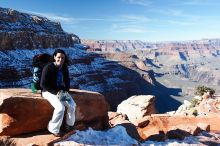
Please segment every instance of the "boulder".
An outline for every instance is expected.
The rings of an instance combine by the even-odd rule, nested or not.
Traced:
[[[141,95],[137,96],[133,96],[119,104],[117,108],[117,113],[127,114],[129,121],[134,121],[138,119],[142,119],[145,116],[156,113],[155,104],[154,106],[155,96],[149,95]]]
[[[188,116],[178,115],[170,116],[166,114],[152,114],[151,116],[147,116],[142,119],[145,119],[141,121],[138,121],[141,123],[136,123],[136,125],[137,125],[144,122],[144,121],[145,120],[147,124],[146,123],[145,128],[142,124],[140,127],[137,127],[139,135],[140,135],[142,139],[146,140],[147,139],[152,135],[160,134],[159,133],[159,131],[164,131],[164,133],[168,133],[169,136],[173,137],[172,135],[176,133],[180,134],[179,135],[178,137],[180,138],[185,136],[185,132],[193,135],[197,135],[200,131],[200,129],[209,131],[214,132],[219,132],[220,130],[220,124],[219,122],[220,118],[219,114],[212,115],[208,116],[196,116],[198,117],[192,116]],[[204,126],[201,126],[201,120]],[[205,124],[209,126],[206,128]]]
[[[0,89],[0,136],[11,136],[38,131],[41,130],[46,129],[48,123],[52,116],[53,108],[46,99],[42,98],[40,94],[33,94],[30,89],[10,88],[12,89]],[[107,113],[109,106],[105,99],[103,95],[95,92],[85,91],[81,90],[71,89],[69,93],[73,96],[77,106],[76,111],[76,125],[82,123],[95,129],[103,129],[106,123],[108,117]]]

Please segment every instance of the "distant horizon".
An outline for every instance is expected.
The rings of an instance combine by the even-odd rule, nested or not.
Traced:
[[[153,43],[161,43],[159,42],[163,43],[164,42],[164,43],[169,42],[187,42],[196,41],[211,40],[220,40],[220,36],[219,38],[204,38],[200,39],[188,40],[181,40],[171,41],[173,40],[169,41],[153,41],[141,40],[109,40],[111,39],[107,40],[99,39],[93,39],[81,38],[79,39],[84,40],[99,41],[139,41]]]
[[[57,21],[61,23],[61,26],[65,32],[76,34],[80,39],[107,40],[137,40],[149,42],[173,42],[220,38],[220,32],[219,28],[220,24],[220,1],[216,0],[165,0],[111,0],[107,1],[93,0],[94,1],[86,0],[67,0],[64,2],[49,0],[45,1],[41,0],[36,1],[22,0],[18,1],[8,0],[0,0],[0,7],[13,9],[19,11],[45,17],[53,21]]]

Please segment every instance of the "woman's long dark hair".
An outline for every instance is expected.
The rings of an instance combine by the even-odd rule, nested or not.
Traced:
[[[52,57],[53,63],[55,61],[54,58],[58,53],[64,54],[65,58],[64,64],[69,65],[69,59],[65,52],[61,49],[56,49],[52,56],[53,58]]]

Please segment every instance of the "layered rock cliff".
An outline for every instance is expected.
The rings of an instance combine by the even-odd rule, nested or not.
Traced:
[[[93,52],[101,54],[107,59],[111,59],[120,63],[125,66],[138,72],[144,77],[146,77],[145,73],[150,71],[155,77],[158,84],[155,86],[157,91],[151,93],[161,100],[165,104],[169,97],[174,98],[179,101],[183,102],[184,99],[190,99],[194,92],[196,86],[203,85],[211,87],[215,89],[217,93],[220,92],[220,74],[218,73],[220,69],[219,60],[220,62],[220,39],[205,39],[203,40],[190,41],[174,42],[160,42],[154,43],[139,41],[124,41],[86,40],[80,40],[85,44],[89,46],[87,50]],[[166,105],[172,108],[176,104],[170,106],[168,101]],[[164,106],[164,104],[160,104],[158,107]]]
[[[220,57],[220,39],[212,39],[208,40],[204,40],[191,41],[179,42],[162,42],[154,43],[138,41],[106,41],[102,40],[98,41],[94,40],[82,40],[82,43],[86,44],[91,48],[87,49],[93,52],[99,52],[105,54],[106,52],[114,54],[114,53],[118,54],[119,53],[126,55],[127,54],[131,54],[137,57],[135,58],[141,60],[149,67],[145,70],[153,69],[158,72],[165,74],[176,75],[183,77],[189,78],[194,81],[200,81],[206,83],[211,83],[219,86],[220,77],[217,73],[220,67],[216,62]],[[107,58],[112,58],[112,56],[108,55]],[[123,59],[126,61],[126,58]]]
[[[76,42],[80,42],[79,38],[75,35],[73,34],[69,34],[63,31],[59,22],[53,22],[43,17],[28,14],[16,11],[16,10],[9,9],[3,8],[0,7],[0,50],[4,50],[21,49],[19,48],[27,49],[46,48],[69,47],[73,45],[74,41]]]

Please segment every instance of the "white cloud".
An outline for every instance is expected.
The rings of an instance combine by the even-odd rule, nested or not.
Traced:
[[[214,0],[183,0],[185,1],[179,0],[180,4],[187,5],[197,6],[206,5],[210,5],[214,4],[213,1]]]
[[[187,19],[193,20],[197,20],[201,18],[201,16],[193,15],[186,14],[184,11],[177,9],[149,9],[150,12],[152,12],[164,15],[171,16],[175,16],[179,18],[181,17]]]
[[[163,15],[166,15],[172,17],[173,20],[167,21],[171,24],[186,25],[191,25],[198,24],[198,22],[200,22],[203,18],[204,20],[204,16],[193,15],[184,13],[182,10],[174,9],[150,9],[149,11]]]
[[[80,22],[81,21],[100,21],[117,22],[134,23],[143,23],[153,21],[155,21],[155,19],[151,19],[147,17],[139,15],[121,15],[117,17],[112,18],[107,16],[102,18],[77,18],[65,16],[61,16],[53,13],[45,13],[32,11],[24,10],[19,10],[25,12],[25,13],[29,13],[33,15],[37,15],[43,17],[45,17],[51,20],[60,21],[67,24],[71,23],[71,24]]]
[[[143,22],[149,22],[153,20],[151,19],[150,19],[144,16],[134,15],[121,15],[120,18],[121,16],[122,20],[130,22],[142,23]]]
[[[135,26],[125,27],[124,26],[116,27],[114,25],[113,30],[113,32],[119,32],[134,33],[143,33],[147,32],[145,29],[141,28],[137,28],[136,26],[134,27]]]
[[[68,23],[74,23],[77,21],[73,18],[60,16],[57,16],[53,14],[45,14],[44,16],[52,20],[60,21]]]
[[[39,16],[48,18],[48,19],[57,21],[67,24],[73,24],[78,23],[82,21],[105,21],[116,22],[125,21],[127,20],[123,20],[120,18],[117,19],[113,18],[77,18],[62,16],[56,14],[50,13],[35,12],[35,11],[22,10],[23,12],[32,14],[33,15],[37,15]]]
[[[23,12],[29,13],[33,15],[39,15],[37,16],[45,17],[51,20],[57,21],[65,23],[71,23],[72,24],[77,22],[77,20],[71,17],[67,17],[58,15],[51,13],[45,13],[37,12],[33,11],[23,10]]]
[[[131,4],[144,6],[148,6],[152,4],[153,3],[149,0],[123,0],[123,1],[128,3]]]
[[[113,24],[112,27],[112,31],[115,32],[131,33],[139,33],[154,32],[150,30],[147,30],[147,28],[143,26],[138,25],[124,24]]]
[[[181,10],[173,9],[160,9],[156,8],[158,9],[154,8],[150,8],[152,9],[147,10],[154,13],[156,13],[164,15],[179,16],[183,15],[183,12]]]
[[[187,21],[183,21],[171,20],[166,21],[171,24],[179,25],[186,26],[196,25],[199,23]]]
[[[151,19],[147,17],[140,15],[122,15],[117,18],[121,20],[122,21],[117,21],[112,24],[112,31],[115,32],[133,33],[139,33],[154,32],[152,31],[147,29],[147,25],[151,22],[158,21],[155,19]]]

